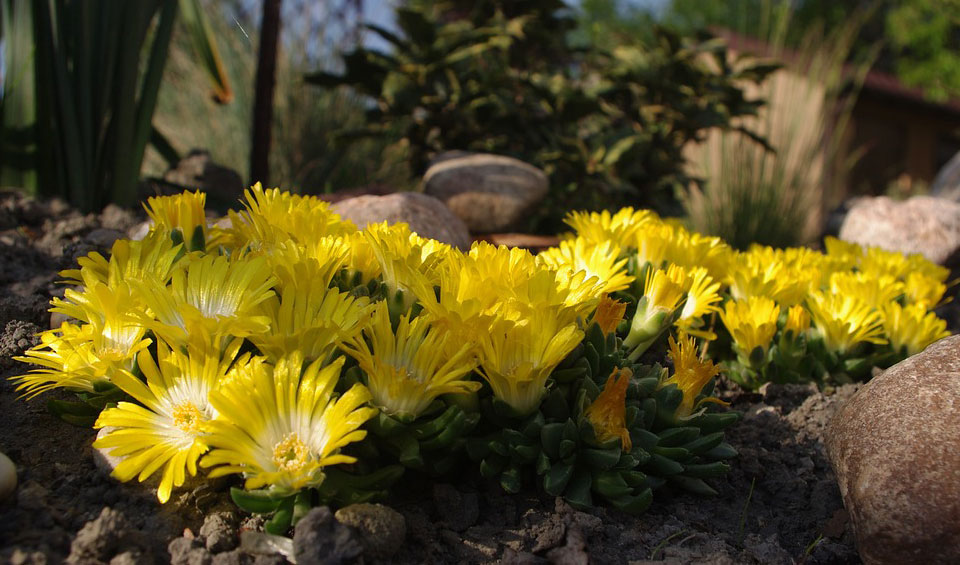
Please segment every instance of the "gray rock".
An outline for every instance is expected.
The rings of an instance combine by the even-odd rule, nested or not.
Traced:
[[[423,180],[425,193],[437,197],[464,221],[470,231],[474,233],[489,233],[515,230],[529,213],[541,202],[548,192],[548,180],[543,171],[531,165],[510,157],[488,154],[476,154],[459,152],[453,155],[441,155],[428,169]]]
[[[402,222],[407,223],[412,231],[423,237],[435,239],[465,250],[469,249],[471,242],[469,233],[462,220],[455,215],[439,200],[431,196],[414,192],[403,192],[382,196],[361,196],[343,200],[332,205],[331,210],[346,220],[350,220],[361,229],[371,223],[379,223],[385,221],[391,224]]]
[[[406,523],[402,514],[382,504],[361,503],[347,506],[337,511],[335,517],[339,522],[353,527],[359,532],[365,555],[373,559],[387,560],[399,550],[403,543],[406,536]]]
[[[129,553],[128,557],[121,557],[121,563],[134,555],[138,556],[139,562],[152,563],[153,558],[148,549],[149,543],[145,535],[132,527],[123,514],[106,506],[96,519],[86,523],[77,534],[71,545],[71,551],[66,561],[69,564],[80,564],[110,562],[114,557]]]
[[[906,254],[921,253],[932,262],[943,265],[953,262],[960,247],[960,203],[932,196],[915,196],[904,201],[896,201],[884,196],[870,198],[860,198],[847,213],[839,232],[840,239],[866,246],[873,246]]]
[[[95,246],[107,250],[111,249],[115,241],[125,237],[125,234],[115,229],[101,228],[97,228],[88,233],[85,237],[86,241]]]
[[[461,493],[452,485],[441,483],[433,486],[433,501],[439,517],[445,522],[450,529],[461,532],[478,522],[479,516],[479,501],[476,493]]]
[[[939,341],[917,354],[888,369],[865,385],[841,407],[827,428],[825,443],[856,538],[861,558],[869,564],[920,563],[960,563],[960,400],[960,336],[952,336]]]
[[[297,563],[305,564],[332,565],[358,562],[363,552],[363,546],[351,529],[336,520],[328,507],[314,508],[296,524],[293,540],[294,554]]]
[[[170,561],[171,565],[210,565],[212,558],[210,553],[199,540],[183,537],[178,537],[171,541],[168,546],[168,551],[170,555]]]
[[[203,524],[198,533],[205,539],[206,548],[213,553],[218,553],[232,550],[237,547],[238,541],[235,525],[236,519],[231,513],[223,512],[215,512],[206,516]]]
[[[209,199],[222,203],[232,203],[242,196],[243,188],[243,180],[236,171],[213,162],[208,151],[204,150],[193,149],[172,168],[165,172],[163,177],[164,181],[177,185],[187,190],[199,190],[207,193]]]

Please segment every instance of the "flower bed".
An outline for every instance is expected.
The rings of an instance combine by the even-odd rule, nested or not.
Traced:
[[[361,232],[338,221],[321,202],[253,188],[245,211],[231,214],[231,229],[207,228],[200,194],[151,200],[149,211],[157,226],[142,242],[118,241],[109,259],[93,254],[62,275],[83,286],[54,302],[55,309],[80,321],[45,332],[42,344],[21,357],[44,368],[18,377],[22,391],[34,395],[56,387],[79,391],[79,401],[56,399],[50,405],[62,418],[108,430],[96,445],[124,458],[113,473],[122,480],[160,475],[157,496],[164,502],[199,466],[211,476],[242,475],[245,480],[231,494],[240,507],[270,516],[265,529],[282,534],[313,504],[348,504],[384,494],[402,473],[451,480],[456,469],[472,469],[510,493],[536,487],[585,511],[599,504],[633,513],[643,512],[660,486],[710,495],[735,453],[722,431],[737,419],[735,412],[707,411],[718,400],[711,382],[721,366],[739,383],[755,388],[766,381],[840,383],[924,346],[946,330],[928,310],[943,297],[945,273],[922,261],[828,242],[828,253],[762,249],[738,255],[716,240],[689,233],[644,211],[570,216],[577,235],[538,255],[480,244],[466,255],[397,227],[373,226]],[[667,348],[672,369],[660,368]]]

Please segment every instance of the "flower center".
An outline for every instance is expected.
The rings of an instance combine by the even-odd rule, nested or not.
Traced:
[[[184,432],[192,435],[196,435],[200,433],[200,426],[205,419],[202,412],[191,402],[187,401],[175,406],[172,412],[173,422],[175,426]]]
[[[273,461],[281,471],[295,472],[299,471],[308,461],[309,453],[306,445],[301,441],[296,433],[292,432],[274,446],[273,455]]]

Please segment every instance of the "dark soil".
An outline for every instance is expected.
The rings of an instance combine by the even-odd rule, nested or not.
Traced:
[[[573,510],[562,501],[534,493],[510,495],[469,475],[456,484],[435,484],[425,479],[405,478],[401,492],[383,503],[400,512],[406,519],[406,541],[389,562],[404,563],[787,563],[832,564],[860,562],[833,474],[824,452],[821,434],[838,405],[855,391],[855,386],[844,386],[828,394],[803,386],[768,386],[760,393],[745,393],[727,384],[722,396],[746,417],[728,431],[729,440],[740,452],[728,477],[710,482],[720,495],[711,499],[661,490],[647,514],[636,518],[602,507],[586,513]],[[22,400],[5,377],[21,373],[28,367],[10,359],[36,343],[35,333],[50,326],[47,301],[63,292],[55,271],[74,266],[77,258],[93,250],[106,251],[112,239],[134,230],[144,218],[113,207],[100,215],[81,215],[61,203],[39,203],[10,192],[0,194],[0,448],[16,463],[19,483],[15,494],[0,503],[0,563],[23,563],[284,563],[283,556],[249,552],[246,542],[239,548],[240,533],[262,529],[262,520],[242,514],[228,499],[229,480],[210,482],[176,492],[170,503],[160,506],[151,490],[137,484],[118,484],[95,466],[91,448],[94,431],[69,425],[46,412],[45,398]],[[323,514],[332,551],[326,558],[354,555],[361,551],[351,531]]]

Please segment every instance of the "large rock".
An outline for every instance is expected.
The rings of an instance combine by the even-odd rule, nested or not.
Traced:
[[[465,250],[469,249],[471,242],[469,233],[462,220],[455,215],[438,199],[424,194],[412,192],[402,192],[383,196],[366,195],[343,200],[332,205],[331,209],[343,218],[351,221],[362,229],[368,224],[386,221],[391,224],[399,222],[406,222],[411,230],[423,237],[435,239]]]
[[[844,220],[839,233],[840,239],[866,246],[874,246],[907,254],[920,252],[929,260],[939,264],[948,264],[953,262],[960,246],[960,203],[932,196],[916,196],[904,201],[896,201],[884,196],[869,198],[861,198],[851,207]]]
[[[837,413],[827,428],[825,442],[844,502],[852,521],[861,558],[868,564],[932,563],[960,563],[960,335],[944,339],[887,370],[862,387]]]
[[[472,233],[483,233],[510,231],[516,229],[548,193],[548,180],[544,172],[533,166],[513,158],[488,154],[459,153],[443,154],[430,166],[424,177],[424,192],[440,199],[459,217],[464,221]]]

